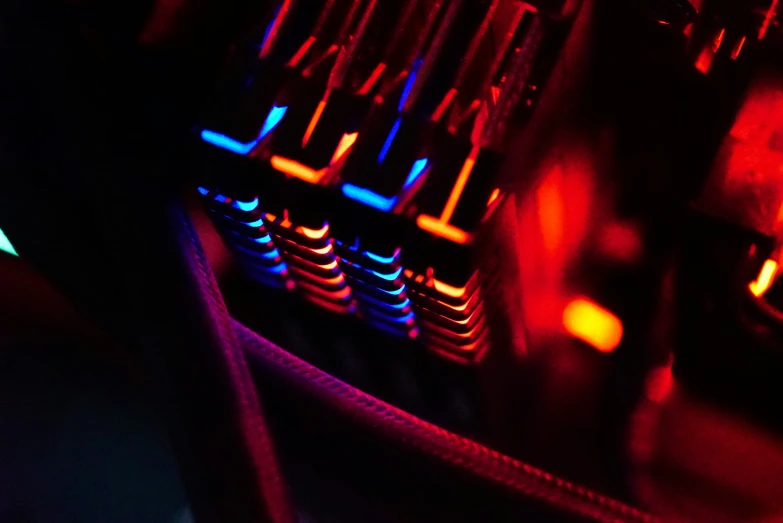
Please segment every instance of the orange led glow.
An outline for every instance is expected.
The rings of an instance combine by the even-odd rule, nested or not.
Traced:
[[[563,313],[563,325],[569,334],[591,345],[599,351],[607,353],[613,351],[620,343],[623,333],[622,323],[614,314],[591,301],[583,298],[578,298],[571,301],[566,307]]]
[[[287,67],[296,67],[301,60],[316,40],[316,38],[311,35],[297,51],[287,64],[286,63]]]
[[[763,265],[757,279],[749,284],[749,288],[752,294],[757,297],[761,297],[769,288],[773,282],[778,268],[777,262],[767,259]]]
[[[330,165],[335,164],[353,145],[358,137],[358,131],[353,133],[343,135],[330,161]]]
[[[496,187],[491,194],[487,203],[488,208],[496,199],[497,199],[500,194],[500,190]]]
[[[310,248],[309,250],[316,254],[323,255],[329,254],[329,253],[333,252],[333,248],[331,244],[325,247],[321,248]]]
[[[445,223],[449,222],[451,218],[475,164],[476,159],[480,150],[479,146],[474,145],[460,172],[441,215],[441,221]]]
[[[433,283],[435,290],[441,293],[454,298],[462,298],[466,293],[466,287],[458,288],[447,284],[436,279],[433,279]]]
[[[422,229],[436,235],[460,244],[466,244],[472,239],[472,235],[463,230],[449,224],[451,218],[475,164],[476,159],[480,150],[480,146],[474,145],[463,165],[439,219],[431,216],[422,214],[417,217],[417,225]]]
[[[302,144],[303,149],[307,145],[321,117],[326,106],[327,100],[323,98],[318,104],[314,112],[310,122],[307,128],[303,137]]]
[[[459,244],[466,244],[473,238],[470,234],[463,230],[445,223],[441,220],[428,215],[421,215],[417,217],[417,224],[421,229]]]
[[[327,223],[320,229],[311,229],[301,226],[296,228],[296,232],[297,232],[311,239],[321,239],[325,237],[329,231],[329,227]]]
[[[380,77],[386,67],[386,63],[380,62],[376,67],[368,78],[365,82],[356,93],[357,95],[361,96],[365,95],[369,92]]]
[[[278,156],[271,156],[270,163],[274,169],[283,173],[313,184],[318,184],[326,173],[326,169],[316,170],[293,160]]]

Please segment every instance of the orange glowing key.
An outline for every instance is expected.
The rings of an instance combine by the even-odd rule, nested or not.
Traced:
[[[776,274],[778,267],[777,262],[768,259],[765,262],[756,280],[749,284],[749,288],[755,297],[761,297],[768,290],[772,283]]]
[[[589,344],[599,351],[607,353],[613,351],[620,343],[623,333],[623,326],[621,321],[611,312],[585,298],[578,298],[571,301],[566,307],[563,313],[563,324],[567,332],[573,336]]]

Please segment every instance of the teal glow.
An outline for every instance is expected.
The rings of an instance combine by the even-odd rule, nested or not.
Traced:
[[[0,230],[0,251],[3,251],[15,256],[18,256],[18,254],[2,230]]]

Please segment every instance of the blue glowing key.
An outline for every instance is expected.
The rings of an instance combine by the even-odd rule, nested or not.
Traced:
[[[201,133],[202,140],[216,146],[241,155],[247,155],[257,144],[257,140],[246,143],[239,142],[222,134],[204,129]]]
[[[411,169],[402,190],[407,190],[411,186],[412,186],[424,170],[428,162],[428,158],[423,158],[415,161]]]
[[[198,187],[198,191],[201,195],[206,196],[207,196],[209,192],[208,189],[207,189],[203,187]]]
[[[396,197],[388,198],[384,197],[365,188],[346,183],[342,187],[343,194],[349,198],[360,202],[364,204],[386,212],[390,211],[393,208],[397,201]]]
[[[257,141],[262,139],[267,134],[275,127],[276,127],[283,118],[287,110],[287,106],[277,107],[279,106],[274,106],[268,115],[264,123],[257,139]]]
[[[246,155],[256,147],[259,141],[271,131],[283,118],[287,110],[287,106],[279,107],[274,105],[268,115],[256,139],[247,143],[243,143],[219,133],[205,129],[201,131],[201,137],[204,141],[216,146],[241,155]]]
[[[263,219],[259,218],[259,219],[252,222],[241,222],[245,225],[251,227],[258,227],[263,226],[264,222],[263,223]]]

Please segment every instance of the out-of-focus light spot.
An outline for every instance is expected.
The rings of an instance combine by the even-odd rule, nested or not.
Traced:
[[[18,256],[18,254],[9,240],[2,230],[0,230],[0,251],[8,253],[15,256]]]
[[[766,260],[763,265],[757,279],[749,284],[749,288],[752,294],[757,297],[762,297],[771,285],[777,272],[778,266],[777,262],[773,260]]]
[[[627,223],[617,222],[613,222],[603,227],[599,237],[599,247],[602,253],[613,260],[626,263],[630,263],[639,258],[642,250],[642,243],[638,229],[635,225]]]
[[[544,249],[547,254],[555,252],[560,248],[563,239],[564,225],[564,205],[561,193],[561,184],[564,176],[561,168],[557,165],[542,181],[536,192],[538,206],[539,220]]]
[[[342,191],[345,196],[352,199],[385,212],[389,211],[393,208],[397,201],[396,197],[388,198],[382,196],[368,189],[356,186],[352,184],[344,184],[342,187]]]
[[[622,338],[623,332],[622,322],[613,314],[609,311],[587,299],[578,298],[571,301],[566,307],[563,313],[563,324],[567,332],[573,336],[589,344],[601,352],[611,352],[618,346]]]
[[[209,190],[203,187],[198,187],[198,191],[201,195],[206,196],[208,195],[209,191]]]
[[[353,145],[358,137],[358,131],[353,133],[343,135],[330,161],[330,165],[335,164]]]
[[[499,188],[495,188],[492,192],[488,200],[487,205],[488,207],[498,198],[500,194],[500,190]]]
[[[658,403],[663,403],[670,394],[674,384],[674,380],[672,372],[672,360],[666,364],[653,368],[649,373],[646,379],[645,390],[645,394],[649,400]]]
[[[710,68],[712,62],[713,54],[712,47],[706,44],[700,53],[694,65],[697,70],[703,74],[707,74]]]

